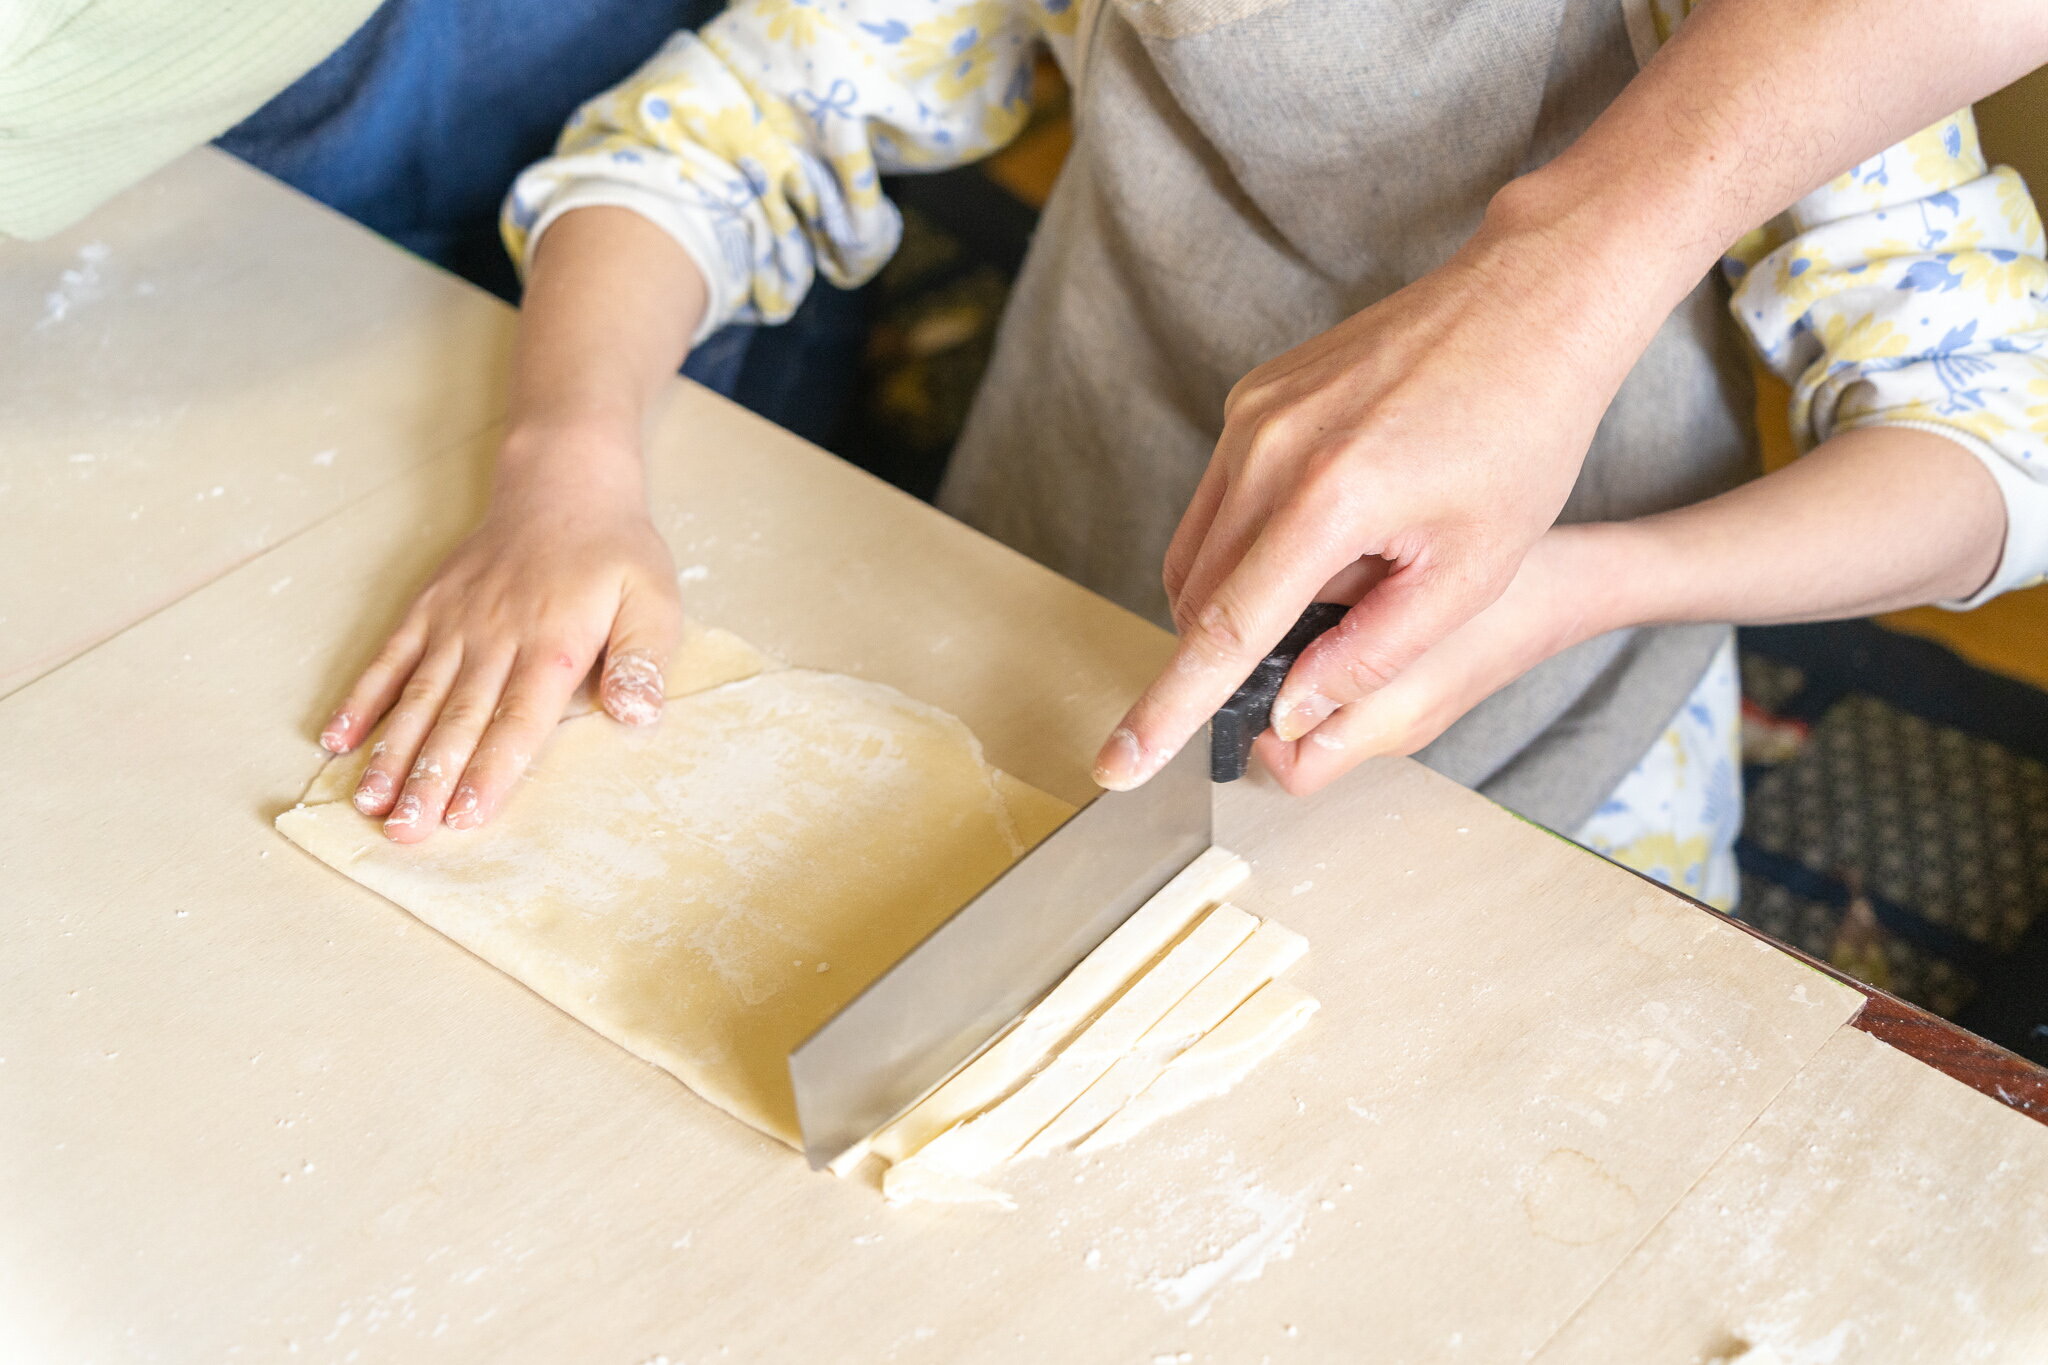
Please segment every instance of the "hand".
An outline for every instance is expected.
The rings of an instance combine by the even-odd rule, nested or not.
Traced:
[[[1494,603],[1419,657],[1386,686],[1345,706],[1297,740],[1266,733],[1255,750],[1286,790],[1312,793],[1370,756],[1415,753],[1486,697],[1552,655],[1604,632],[1628,626],[1709,621],[1757,624],[1862,616],[1977,593],[2000,566],[2008,513],[1997,483],[1977,456],[1946,437],[1923,430],[1879,426],[1837,434],[1791,465],[1700,503],[1632,521],[1554,527],[1533,545],[1508,588]]]
[[[1297,738],[1341,706],[1375,692],[1502,593],[1528,547],[1556,520],[1606,405],[1674,299],[1624,286],[1645,272],[1625,270],[1583,221],[1569,227],[1517,206],[1507,190],[1480,233],[1444,267],[1245,376],[1228,397],[1222,438],[1165,558],[1164,584],[1183,638],[1172,662],[1116,729],[1098,758],[1097,781],[1116,790],[1139,784],[1164,764],[1229,695],[1309,604],[1346,575],[1376,580],[1341,624],[1305,653],[1283,688],[1273,716],[1282,737]]]
[[[1629,622],[1621,595],[1612,589],[1629,572],[1628,545],[1633,538],[1624,525],[1556,527],[1532,545],[1507,589],[1489,606],[1424,653],[1384,687],[1341,708],[1299,739],[1285,739],[1271,730],[1260,738],[1254,750],[1284,788],[1295,795],[1310,795],[1366,759],[1387,754],[1411,754],[1431,743],[1476,704],[1546,659],[1572,645]]]
[[[389,710],[385,733],[353,799],[359,811],[387,818],[383,829],[396,842],[423,841],[441,821],[462,830],[488,821],[553,729],[578,685],[603,655],[598,701],[613,719],[638,726],[656,722],[664,700],[662,670],[681,633],[681,608],[672,559],[643,510],[638,487],[502,487],[482,525],[443,563],[321,734],[322,745],[336,754],[354,749]]]

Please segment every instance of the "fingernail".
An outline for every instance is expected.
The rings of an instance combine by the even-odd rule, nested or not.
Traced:
[[[1098,757],[1094,773],[1095,781],[1108,791],[1126,791],[1134,789],[1150,779],[1173,756],[1171,752],[1160,753],[1146,750],[1129,727],[1120,725],[1111,735]]]
[[[419,796],[408,794],[400,799],[384,826],[387,831],[396,828],[411,827],[418,822],[423,812],[422,804]]]
[[[1127,790],[1136,784],[1133,777],[1141,758],[1142,753],[1134,732],[1126,726],[1119,726],[1112,732],[1099,753],[1093,772],[1094,780],[1105,789],[1116,791]]]
[[[389,796],[391,791],[391,779],[388,774],[378,771],[371,771],[364,776],[353,799],[355,806],[366,813]]]
[[[331,753],[339,754],[345,751],[347,747],[346,733],[353,724],[354,718],[347,710],[336,713],[319,736],[319,741],[322,747]]]
[[[637,652],[627,651],[610,656],[600,686],[600,697],[606,711],[616,719],[630,725],[651,725],[659,719],[665,690],[660,670],[650,658]]]
[[[1337,709],[1336,703],[1316,692],[1310,691],[1292,698],[1286,697],[1276,700],[1271,717],[1272,729],[1281,740],[1292,742],[1307,734]]]
[[[477,824],[478,795],[466,782],[458,787],[452,799],[445,818],[446,823],[452,828],[463,829],[471,828]]]

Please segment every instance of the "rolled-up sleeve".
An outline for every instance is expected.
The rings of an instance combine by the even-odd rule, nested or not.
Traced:
[[[839,0],[740,0],[699,33],[678,34],[635,75],[577,111],[552,156],[523,172],[508,197],[502,219],[508,247],[523,267],[546,227],[572,209],[605,204],[633,210],[671,234],[702,270],[711,296],[699,338],[730,320],[778,322],[790,317],[818,273],[842,287],[862,283],[882,267],[901,240],[900,218],[879,187],[884,172],[946,168],[985,155],[1012,139],[1026,120],[1033,53],[1048,11],[1029,0]]]
[[[1837,432],[1879,425],[1921,430],[1951,438],[1985,464],[2006,503],[2008,530],[1999,566],[1988,584],[1969,599],[1941,604],[1960,610],[2048,576],[2048,273],[2040,217],[2022,179],[2012,168],[1987,168],[1966,110],[1867,160],[1802,200],[1781,227],[1745,238],[1724,263],[1734,287],[1731,308],[1768,366],[1791,386],[1790,425],[1802,452]]]

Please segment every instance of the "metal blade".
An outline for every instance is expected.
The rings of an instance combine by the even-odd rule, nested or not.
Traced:
[[[789,1068],[807,1159],[820,1168],[894,1119],[943,1081],[1049,989],[1212,842],[1207,733],[1197,735],[1163,770],[1135,792],[1102,794],[1069,819],[863,991],[789,1054]]]

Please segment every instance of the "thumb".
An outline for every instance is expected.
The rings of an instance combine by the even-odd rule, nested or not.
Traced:
[[[1499,592],[1452,574],[1419,572],[1414,566],[1395,570],[1369,589],[1338,624],[1304,650],[1283,686],[1272,713],[1274,731],[1284,742],[1299,739],[1332,714],[1385,688],[1407,667],[1485,607]]]
[[[597,697],[605,712],[620,723],[638,726],[651,725],[659,719],[665,696],[663,671],[681,636],[681,613],[677,604],[658,595],[629,590],[621,602],[606,648]]]

